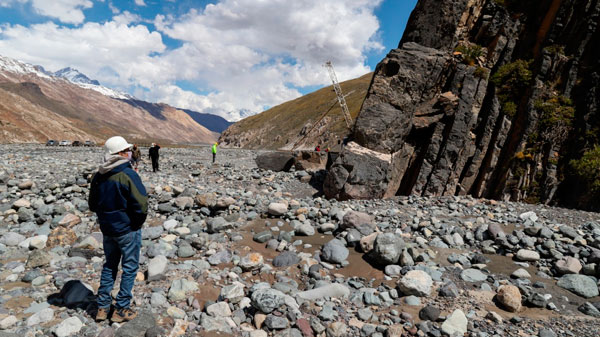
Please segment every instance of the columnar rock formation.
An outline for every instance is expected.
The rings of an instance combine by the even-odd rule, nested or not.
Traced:
[[[574,169],[573,160],[578,160],[598,142],[599,121],[597,102],[600,98],[597,88],[600,77],[600,47],[592,42],[600,38],[597,26],[600,12],[600,2],[584,0],[554,0],[532,1],[496,0],[462,0],[452,1],[420,0],[412,14],[399,47],[393,50],[377,66],[372,83],[354,128],[352,146],[347,147],[330,170],[324,186],[327,196],[343,199],[385,197],[401,194],[410,194],[434,196],[471,194],[477,197],[537,202],[557,202],[564,205],[588,208],[599,207],[586,175]],[[365,165],[366,161],[379,164]]]

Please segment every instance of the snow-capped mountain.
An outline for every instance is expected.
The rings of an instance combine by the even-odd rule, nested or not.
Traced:
[[[217,138],[217,134],[205,127],[184,111],[165,104],[145,102],[134,98],[129,95],[103,86],[72,68],[63,69],[55,73],[47,71],[42,67],[29,64],[6,57],[0,56],[0,143],[45,142],[49,139],[93,140],[99,142],[115,134],[123,135],[126,139],[140,143],[156,142],[163,143],[213,143]]]
[[[38,76],[42,78],[50,79],[52,77],[52,73],[47,72],[43,67],[39,66],[35,66],[30,64],[24,63],[14,59],[2,56],[0,56],[0,70],[4,70],[10,72],[18,74],[32,74]]]
[[[89,84],[98,86],[101,84],[96,80],[92,80],[84,74],[80,72],[76,69],[69,67],[67,67],[53,73],[55,77],[61,77],[67,79],[73,83],[82,84]]]
[[[41,66],[28,64],[8,57],[0,56],[0,70],[5,70],[14,73],[25,75],[33,75],[51,80],[62,79],[66,80],[83,88],[94,90],[112,98],[123,99],[132,99],[133,96],[123,92],[103,86],[96,80],[91,80],[84,74],[70,67],[65,68],[53,73],[46,70]]]

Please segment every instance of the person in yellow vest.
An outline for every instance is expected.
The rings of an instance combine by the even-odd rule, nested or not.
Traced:
[[[212,153],[212,162],[215,163],[216,159],[217,150],[218,142],[216,142],[212,145],[211,149]]]

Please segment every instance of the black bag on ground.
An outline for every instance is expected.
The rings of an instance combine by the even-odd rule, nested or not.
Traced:
[[[48,297],[48,303],[58,306],[63,306],[72,309],[77,308],[86,309],[91,304],[95,303],[96,297],[93,292],[89,289],[79,280],[71,280],[66,283],[58,294],[53,294]]]

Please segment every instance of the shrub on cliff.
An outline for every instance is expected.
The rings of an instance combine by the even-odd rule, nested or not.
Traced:
[[[523,94],[530,87],[532,80],[532,73],[529,68],[532,62],[533,61],[519,60],[501,66],[498,70],[491,78],[491,82],[497,87],[497,95],[502,105],[502,111],[511,118],[516,114],[518,103]]]
[[[594,148],[586,151],[580,159],[570,161],[570,165],[574,170],[575,174],[581,178],[581,179],[590,184],[590,188],[593,194],[600,194],[600,145],[594,145]]]

